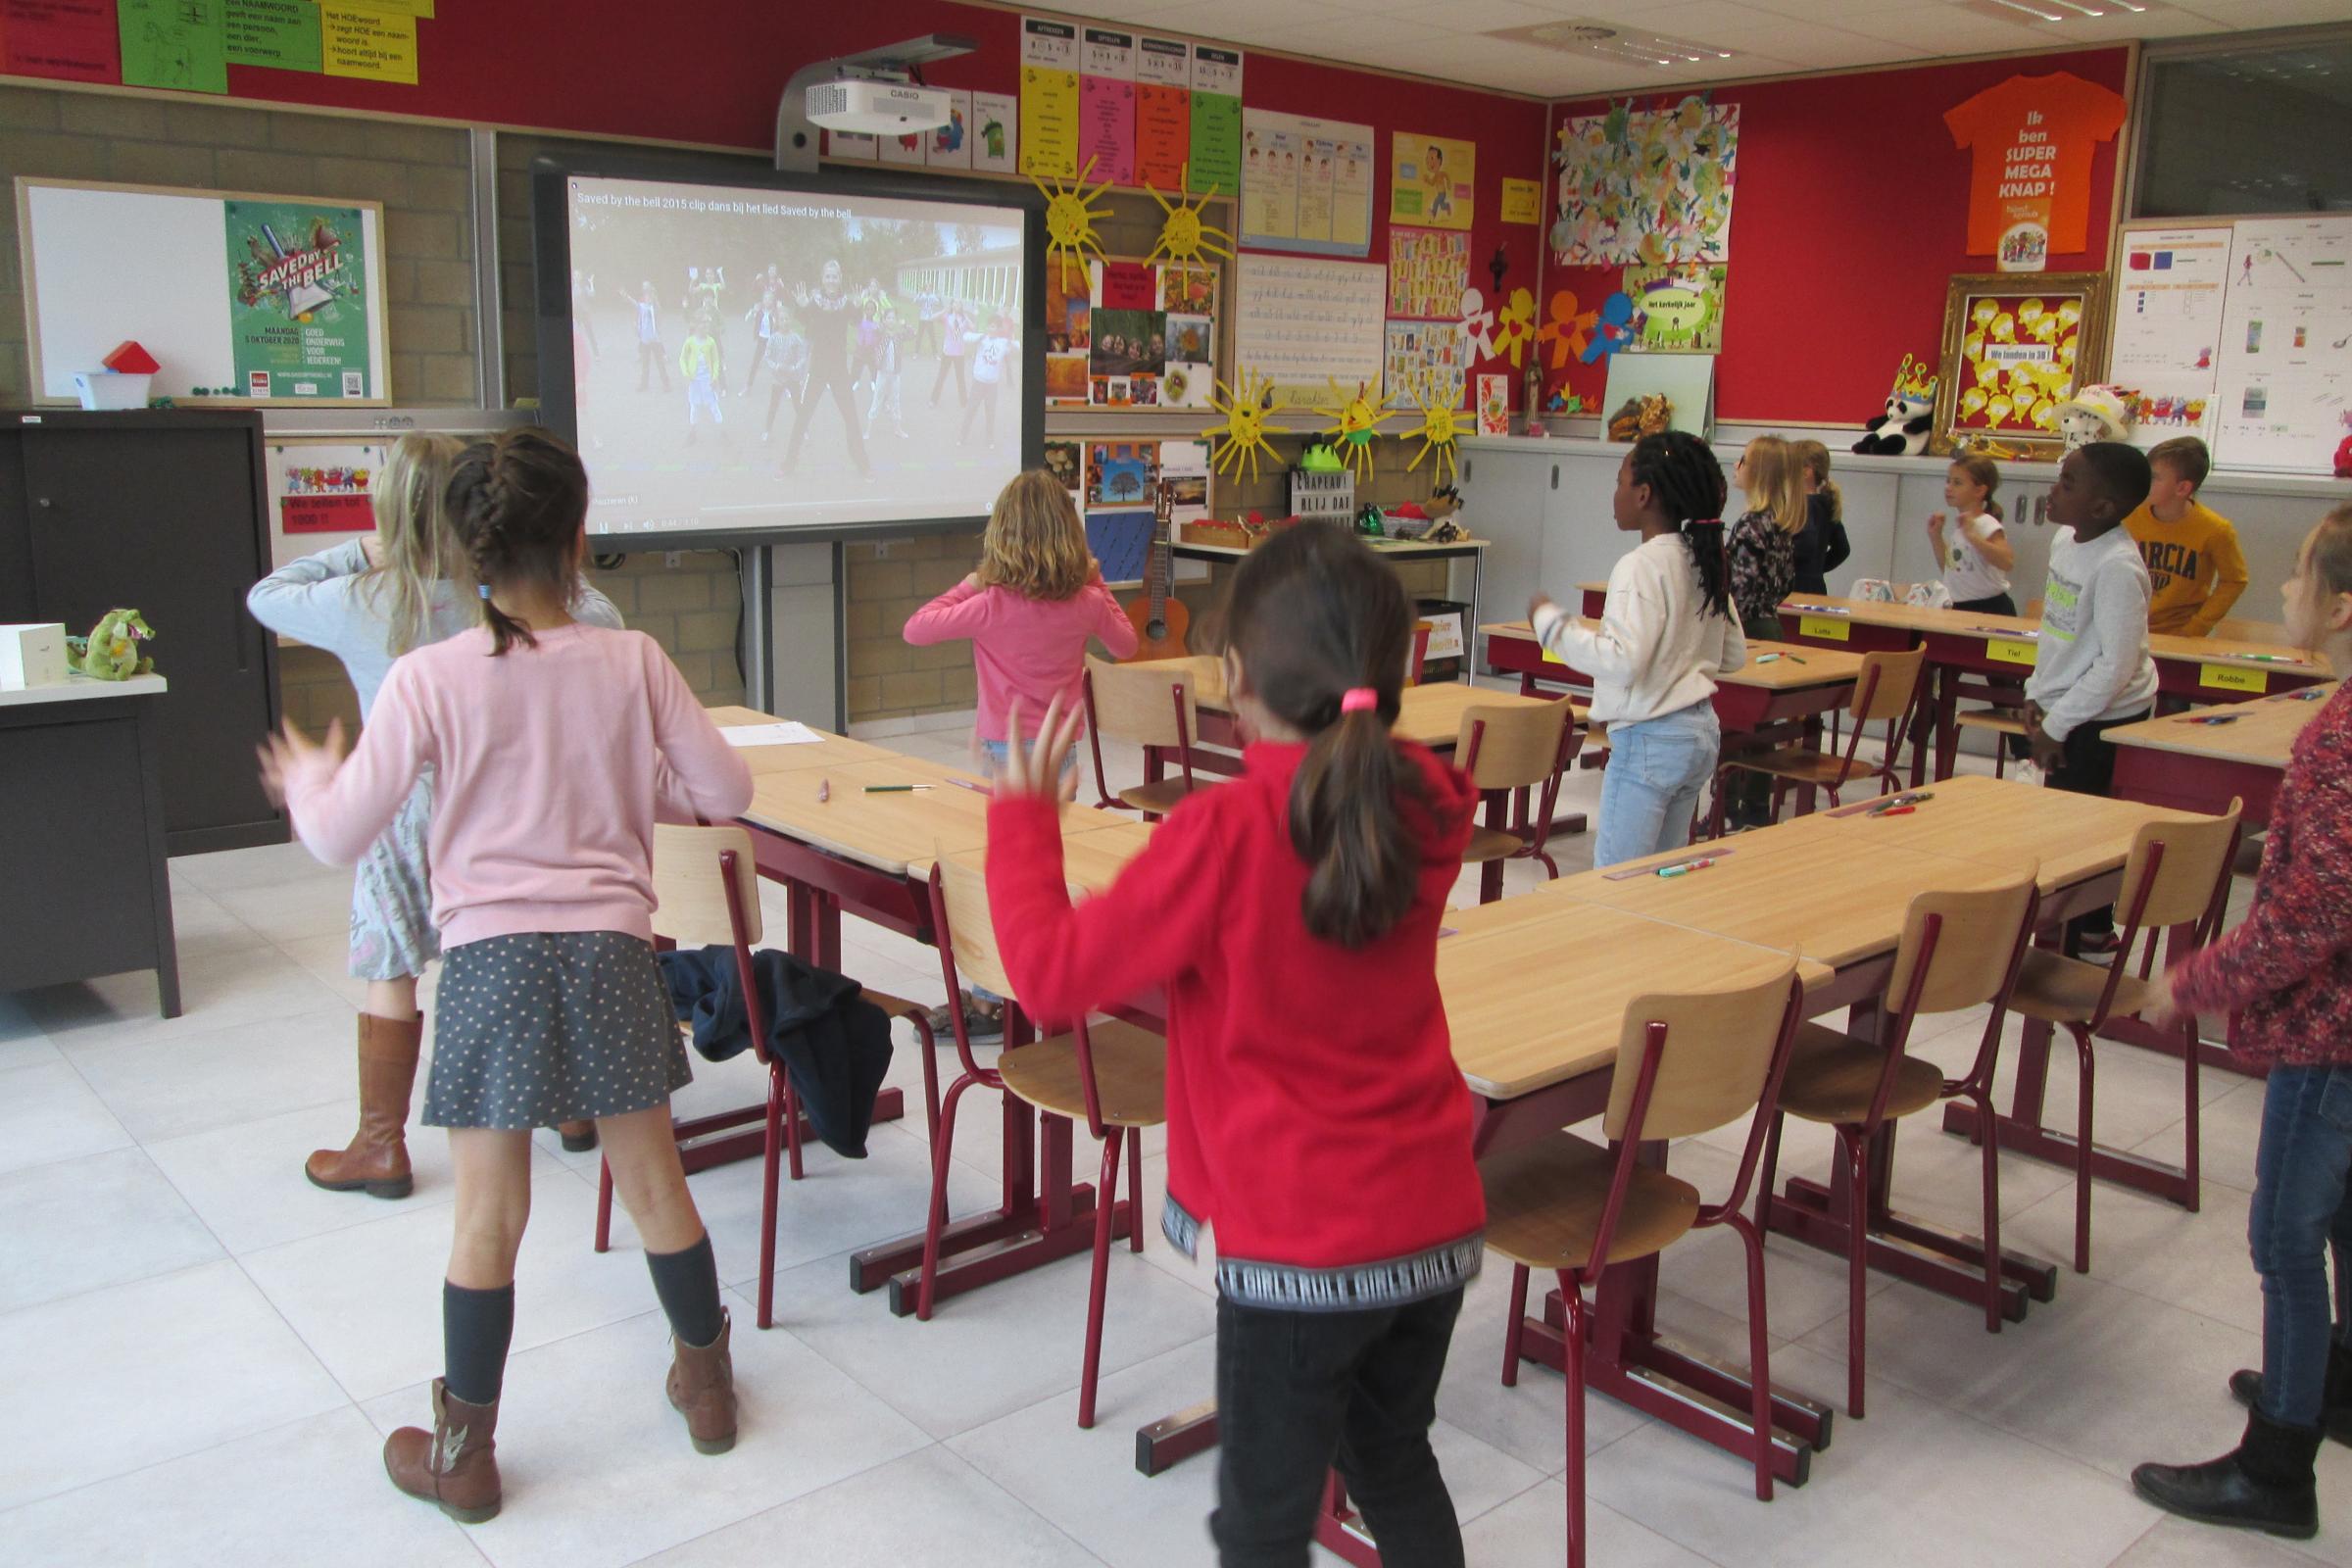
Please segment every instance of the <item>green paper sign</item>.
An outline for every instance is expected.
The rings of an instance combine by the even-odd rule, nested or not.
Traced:
[[[1242,104],[1239,96],[1194,91],[1191,95],[1189,185],[1192,192],[1205,192],[1213,185],[1222,196],[1238,196],[1241,177]]]
[[[1636,348],[1651,353],[1721,353],[1724,299],[1728,269],[1722,264],[1690,263],[1627,268],[1623,285],[1635,308],[1638,335]]]
[[[225,202],[230,314],[238,395],[255,399],[363,399],[370,394],[370,346],[362,210],[307,202]]]
[[[117,0],[123,84],[135,86],[220,94],[227,92],[224,0]]]
[[[322,70],[321,21],[318,7],[308,0],[226,0],[226,58],[229,63],[318,74]]]

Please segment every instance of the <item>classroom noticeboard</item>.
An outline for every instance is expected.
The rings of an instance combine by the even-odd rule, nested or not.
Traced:
[[[1384,265],[1244,254],[1237,258],[1234,295],[1236,371],[1268,377],[1274,406],[1318,405],[1330,397],[1330,388],[1379,387],[1385,371],[1387,270]]]
[[[2213,442],[2225,297],[2233,243],[2233,225],[2228,221],[2201,223],[2170,221],[2123,229],[2117,249],[2111,308],[2109,377],[2128,392],[2132,443],[2146,448],[2174,436],[2194,435]]]
[[[381,208],[372,202],[20,178],[16,190],[33,385],[42,402],[76,402],[74,375],[99,368],[105,356],[125,339],[141,343],[161,366],[150,390],[158,397],[228,404],[382,406],[390,403]]]

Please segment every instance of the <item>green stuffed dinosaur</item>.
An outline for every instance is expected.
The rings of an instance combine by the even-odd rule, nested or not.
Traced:
[[[119,681],[153,672],[153,659],[140,656],[139,644],[155,635],[136,609],[115,609],[102,617],[88,637],[67,637],[70,666],[82,674],[99,679]]]

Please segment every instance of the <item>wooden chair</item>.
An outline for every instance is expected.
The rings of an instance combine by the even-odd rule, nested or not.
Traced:
[[[1958,1096],[1970,1099],[1989,1125],[1993,1080],[2011,991],[2031,942],[2038,906],[2034,865],[2011,881],[1985,890],[1922,892],[1912,900],[1887,983],[1879,1041],[1867,1041],[1810,1022],[1799,1028],[1766,1147],[1758,1206],[1758,1226],[1768,1229],[1783,1123],[1788,1114],[1835,1128],[1847,1205],[1843,1238],[1849,1264],[1848,1413],[1864,1416],[1864,1319],[1871,1238],[1882,1234],[1899,1245],[1937,1249],[1935,1234],[1888,1213],[1884,1190],[1874,1190],[1874,1149],[1887,1123]],[[1987,1004],[1991,1005],[1975,1061],[1964,1078],[1946,1080],[1934,1062],[1905,1054],[1918,1015],[1955,1011]],[[2002,1307],[1996,1138],[1983,1142],[1983,1225],[1984,1299],[1987,1332],[1999,1332]]]
[[[1008,1092],[1044,1113],[1082,1121],[1103,1147],[1096,1198],[1090,1298],[1077,1424],[1090,1430],[1094,1422],[1108,1258],[1122,1144],[1128,1164],[1131,1250],[1143,1250],[1142,1129],[1165,1122],[1166,1051],[1163,1037],[1123,1022],[1076,1020],[1068,1033],[1020,1045],[1014,1028],[1019,1003],[1001,959],[983,872],[940,858],[929,880],[935,938],[950,996],[964,982],[976,983],[1004,996],[1007,1044],[991,1070],[974,1059],[960,1012],[954,1027],[961,1073],[948,1092],[934,1139],[932,1187],[917,1299],[917,1320],[928,1320],[933,1305],[940,1235],[946,1223],[946,1183],[951,1164],[956,1109],[962,1093],[976,1084]]]
[[[2027,732],[2023,717],[2024,682],[1987,679],[1981,687],[1963,682],[1960,694],[1984,697],[1994,705],[1989,708],[1957,711],[1953,720],[1958,728],[1983,730],[1998,736],[1993,745],[1994,777],[2005,777],[2005,766],[2009,757],[2008,737],[2022,738]],[[2039,619],[2044,602],[2037,598],[2027,605],[2024,617]]]
[[[1475,827],[1463,859],[1482,865],[1481,904],[1501,898],[1504,860],[1525,857],[1541,861],[1553,879],[1559,875],[1557,864],[1545,850],[1560,781],[1583,742],[1567,698],[1539,706],[1482,707],[1465,710],[1455,749],[1456,764],[1466,772],[1487,803],[1488,824]],[[1540,788],[1532,820],[1529,813],[1531,792]]]
[[[2240,835],[2241,803],[2235,801],[2224,816],[2145,823],[2135,834],[2116,906],[2123,922],[2114,961],[2099,965],[2037,946],[2026,954],[2010,1005],[2025,1018],[2065,1029],[2076,1045],[2079,1067],[2077,1130],[2071,1144],[2077,1180],[2075,1271],[2088,1273],[2093,1139],[2094,1038],[2112,1019],[2136,1015],[2148,1004],[2149,982],[2129,972],[2128,954],[2140,933],[2190,927],[2192,946],[2203,947],[2219,936]],[[2178,1020],[2184,1076],[2184,1154],[2174,1197],[2192,1213],[2200,1207],[2199,1048],[2194,1018]],[[2045,1134],[2050,1144],[2064,1150],[2063,1135]]]
[[[1776,821],[1788,788],[1818,788],[1826,791],[1832,808],[1839,804],[1841,789],[1858,777],[1868,781],[1884,781],[1891,791],[1903,788],[1894,766],[1918,691],[1925,659],[1924,649],[1901,653],[1878,652],[1866,654],[1845,710],[1853,724],[1840,755],[1799,746],[1724,760],[1716,774],[1711,836],[1720,837],[1724,827],[1725,785],[1732,772],[1742,770],[1765,774],[1773,779],[1772,817]],[[1861,762],[1857,754],[1869,724],[1886,724],[1886,745],[1881,761],[1875,765]]]
[[[1746,1247],[1755,1489],[1760,1500],[1772,1497],[1772,1416],[1761,1238],[1741,1211],[1802,1011],[1803,994],[1792,959],[1765,982],[1727,990],[1637,998],[1626,1009],[1603,1127],[1606,1147],[1563,1131],[1482,1159],[1489,1213],[1486,1244],[1515,1265],[1502,1381],[1515,1386],[1532,1268],[1555,1274],[1565,1308],[1568,1568],[1582,1568],[1585,1560],[1585,1365],[1592,1315],[1581,1292],[1608,1267],[1655,1255],[1693,1229],[1729,1224]],[[1642,1146],[1706,1132],[1754,1112],[1755,1116],[1730,1192],[1721,1203],[1704,1204],[1697,1188],[1642,1158]]]
[[[763,933],[754,849],[749,833],[741,827],[656,824],[652,872],[657,906],[652,921],[657,937],[679,946],[724,946],[733,948],[753,1052],[769,1077],[765,1102],[680,1121],[672,1129],[689,1174],[750,1154],[751,1137],[735,1130],[760,1123],[758,1148],[764,1160],[758,1327],[771,1327],[780,1159],[787,1163],[792,1181],[803,1179],[800,1102],[784,1063],[769,1051],[769,1032],[753,966],[753,954]],[[927,1064],[934,1045],[925,1006],[861,987],[863,999],[913,1024]],[[613,1189],[610,1163],[601,1160],[594,1250],[609,1251]]]
[[[1084,686],[1089,733],[1101,809],[1122,806],[1140,811],[1147,822],[1154,822],[1203,783],[1194,773],[1192,746],[1199,727],[1193,670],[1174,664],[1115,664],[1088,657]],[[1181,775],[1122,789],[1114,800],[1107,789],[1101,743],[1104,737],[1176,752]]]

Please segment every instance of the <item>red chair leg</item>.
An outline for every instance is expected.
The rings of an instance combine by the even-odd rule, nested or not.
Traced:
[[[1998,1335],[2001,1329],[2000,1272],[1997,1124],[1989,1092],[1973,1094],[1983,1153],[1984,1243],[1984,1247],[1986,1332]]]
[[[1492,859],[1482,863],[1480,868],[1481,880],[1480,903],[1484,905],[1495,902],[1503,896],[1504,862],[1500,859]]]
[[[1768,1501],[1773,1497],[1771,1389],[1769,1371],[1769,1345],[1766,1311],[1766,1280],[1761,1237],[1744,1216],[1736,1212],[1727,1216],[1728,1223],[1738,1232],[1745,1250],[1747,1272],[1747,1309],[1749,1321],[1752,1446],[1751,1455],[1755,1468],[1757,1498]]]
[[[594,1250],[600,1254],[609,1250],[613,1193],[613,1184],[609,1162],[600,1156],[599,1196],[594,1246]]]
[[[2196,1021],[2191,1016],[2182,1023],[2185,1090],[2183,1172],[2186,1192],[2184,1207],[2193,1214],[2201,1209],[2200,1061],[2200,1043]]]
[[[956,1113],[962,1093],[976,1081],[960,1074],[947,1092],[941,1114],[938,1136],[933,1145],[933,1170],[918,1286],[916,1314],[918,1321],[928,1321],[932,1314],[941,1237],[946,1220],[946,1187],[951,1164]]]
[[[1144,1208],[1141,1185],[1142,1140],[1140,1128],[1130,1128],[1127,1135],[1127,1152],[1130,1220],[1130,1251],[1140,1254],[1144,1250]]]
[[[1091,1430],[1094,1425],[1102,1320],[1107,1279],[1107,1266],[1120,1151],[1123,1140],[1115,1128],[1104,1141],[1098,1192],[1088,1315],[1078,1419],[1080,1429]]]
[[[1561,1270],[1558,1279],[1565,1308],[1564,1341],[1567,1520],[1566,1531],[1568,1568],[1585,1568],[1586,1506],[1585,1490],[1585,1363],[1587,1348],[1587,1310],[1576,1275]]]
[[[1838,1142],[1847,1165],[1848,1198],[1849,1309],[1849,1372],[1848,1414],[1856,1420],[1864,1418],[1865,1336],[1869,1233],[1868,1226],[1868,1146],[1858,1131],[1838,1128]]]
[[[2068,1025],[2077,1046],[2079,1060],[2078,1146],[2076,1155],[2077,1213],[2074,1270],[2087,1275],[2089,1259],[2093,1104],[2095,1057],[2089,1030],[2079,1025]]]
[[[779,1165],[785,1110],[781,1065],[771,1067],[763,1136],[762,1196],[760,1282],[757,1299],[759,1328],[764,1330],[771,1327],[776,1230],[778,1214]]]
[[[1515,1387],[1522,1353],[1526,1305],[1531,1271],[1524,1265],[1513,1265],[1510,1307],[1506,1328],[1501,1384],[1506,1387]]]
[[[797,1183],[804,1175],[800,1128],[802,1119],[798,1094],[791,1081],[789,1072],[779,1059],[770,1070],[782,1080],[783,1126],[790,1178]]]
[[[1755,1220],[1760,1246],[1762,1236],[1769,1231],[1769,1212],[1772,1201],[1785,1116],[1776,1110],[1768,1130],[1758,1176]]]

